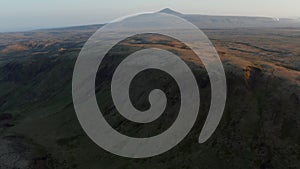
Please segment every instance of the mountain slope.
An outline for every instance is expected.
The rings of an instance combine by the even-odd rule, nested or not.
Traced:
[[[210,140],[203,144],[198,144],[197,140],[210,104],[210,86],[206,71],[201,64],[188,59],[184,52],[180,55],[187,63],[195,73],[196,78],[199,82],[201,97],[201,105],[198,119],[193,129],[186,139],[175,148],[162,155],[147,159],[129,159],[115,156],[101,149],[90,140],[81,128],[74,111],[71,92],[71,84],[74,65],[79,52],[84,43],[94,31],[70,30],[31,32],[30,37],[19,33],[17,37],[25,37],[21,43],[26,46],[34,45],[28,52],[18,51],[11,53],[1,53],[0,76],[0,168],[65,169],[98,169],[155,168],[165,169],[170,168],[174,169],[191,168],[217,169],[224,168],[248,169],[259,168],[263,169],[270,168],[276,169],[299,168],[300,117],[299,113],[300,97],[299,72],[300,62],[298,45],[300,32],[293,29],[264,29],[205,30],[205,32],[212,41],[219,53],[223,62],[226,73],[228,86],[228,98],[223,118],[216,132]],[[125,121],[120,121],[107,99],[99,97],[100,106],[108,109],[107,117],[115,128],[128,134],[155,133],[174,117],[174,112],[167,115],[163,122],[152,126],[152,130],[144,131],[144,127],[132,125]],[[124,52],[130,51],[129,47],[137,48],[150,47],[149,38],[157,39],[153,43],[165,49],[173,50],[177,43],[163,43],[167,40],[148,36],[144,40],[140,38],[128,40],[117,47],[115,52],[110,55],[108,65],[99,70],[107,70],[117,62]],[[138,85],[135,97],[137,106],[143,107],[143,85]],[[109,89],[101,87],[109,81],[97,81],[97,95],[107,96]],[[166,82],[165,90],[172,93],[171,80],[155,75],[159,81]],[[19,39],[11,35],[4,35],[15,38],[8,40],[12,43],[18,43]],[[106,78],[113,72],[105,71]],[[40,37],[48,37],[42,41]],[[148,80],[141,77],[142,82]]]

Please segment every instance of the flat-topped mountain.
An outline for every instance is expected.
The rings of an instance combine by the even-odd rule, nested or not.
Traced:
[[[194,24],[200,28],[207,28],[211,29],[218,28],[266,28],[275,27],[279,28],[288,27],[300,27],[300,20],[298,19],[281,18],[263,17],[238,16],[216,16],[212,15],[190,14],[183,14],[168,8],[167,8],[160,11],[159,12],[170,14],[182,17],[186,19]]]

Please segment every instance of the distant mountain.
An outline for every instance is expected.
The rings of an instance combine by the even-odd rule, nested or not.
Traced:
[[[161,15],[161,13],[164,13],[177,16],[183,18],[192,23],[201,29],[224,29],[247,28],[300,28],[300,22],[294,19],[286,19],[266,17],[260,17],[238,16],[217,16],[194,14],[183,14],[179,12],[173,10],[169,8],[164,9],[152,14],[146,13],[133,18],[127,18],[121,22],[115,22],[109,25],[111,29],[124,30],[128,29],[132,31],[134,30],[143,29],[146,27],[150,29],[154,28],[155,29],[159,29],[163,27],[172,29],[175,28],[180,28],[185,25],[181,23],[172,21],[169,17]]]
[[[173,15],[181,17],[189,21],[198,27],[202,29],[223,29],[246,28],[300,28],[300,18],[277,18],[267,17],[233,16],[216,16],[212,15],[192,14],[185,14],[181,13],[169,8],[164,8],[156,13],[164,13]],[[50,31],[48,30],[56,31],[81,30],[97,30],[105,24],[96,24],[94,25],[89,25],[77,26],[57,28],[45,29],[42,30]],[[153,26],[152,22],[153,18],[149,20],[149,16],[148,19],[146,14],[145,19],[141,21],[150,26]],[[156,25],[158,21],[159,22],[160,18],[156,19]],[[161,24],[166,24],[165,22]]]
[[[106,24],[94,24],[92,25],[85,25],[75,26],[65,27],[55,28],[41,29],[41,31],[61,31],[76,30],[85,30],[98,29]]]
[[[265,17],[260,17],[238,16],[214,16],[210,15],[190,14],[183,14],[168,8],[166,8],[158,12],[170,14],[182,17],[191,22],[200,28],[254,28],[265,28],[276,27],[280,28],[285,27],[300,27],[300,20],[298,19],[277,18]]]
[[[300,23],[295,20],[289,19],[277,19],[266,17],[257,17],[235,16],[218,16],[198,15],[186,15],[183,17],[196,25],[201,28],[271,28],[296,27],[300,27]]]

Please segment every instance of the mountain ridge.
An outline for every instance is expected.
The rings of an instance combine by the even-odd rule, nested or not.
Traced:
[[[260,16],[250,16],[220,15],[196,14],[186,14],[182,13],[170,8],[164,8],[156,12],[159,13],[164,13],[173,15],[181,17],[191,22],[197,26],[202,29],[223,28],[260,28],[300,28],[300,19],[298,18],[294,19],[290,18],[279,18]],[[63,27],[58,27],[32,30],[30,31],[58,30],[81,29],[85,30],[86,29],[98,29],[107,23],[101,23],[103,24],[82,25],[78,25]]]

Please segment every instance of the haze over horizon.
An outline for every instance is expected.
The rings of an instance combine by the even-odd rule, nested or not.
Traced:
[[[91,0],[82,1],[78,0],[66,0],[62,1],[56,0],[39,1],[37,0],[19,1],[3,0],[1,5],[0,16],[1,25],[0,26],[0,32],[5,32],[24,31],[38,29],[81,25],[98,24],[108,22],[117,18],[136,13],[156,11],[166,8],[170,8],[176,11],[186,14],[222,15],[245,16],[258,16],[292,18],[300,17],[300,11],[297,9],[300,5],[300,1],[290,0],[283,1],[281,0],[267,0],[262,2],[258,0],[246,1],[233,0],[223,1],[219,0],[203,1],[190,0],[184,1],[177,0],[171,1],[163,0],[159,2],[151,1],[145,1],[131,0],[130,2],[118,0],[105,0],[101,1]]]

